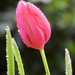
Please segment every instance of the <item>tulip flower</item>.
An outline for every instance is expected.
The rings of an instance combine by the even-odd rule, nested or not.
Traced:
[[[16,10],[16,17],[18,30],[23,42],[25,43],[23,44],[25,44],[29,47],[36,49],[43,49],[45,44],[46,44],[49,39],[51,35],[51,29],[50,24],[45,16],[41,10],[33,4],[29,2],[26,2],[22,0],[20,0],[18,3]]]

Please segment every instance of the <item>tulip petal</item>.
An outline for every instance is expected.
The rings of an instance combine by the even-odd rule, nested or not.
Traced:
[[[43,47],[45,40],[44,36],[45,38],[43,31],[38,27],[36,22],[34,18],[30,12],[29,11],[28,9],[26,12],[26,16],[31,29],[33,33],[33,35],[30,34],[30,37],[33,38],[34,41],[33,41],[36,46],[38,46],[38,48],[42,46]]]
[[[22,6],[22,5],[19,1],[18,6],[16,9],[16,14],[17,26],[19,30],[19,32],[21,36],[22,39],[27,46],[31,46],[31,44],[28,39],[26,35],[26,33],[27,35],[26,30],[29,32],[29,30],[30,29],[25,29],[29,27],[24,28],[26,27],[24,26],[27,26],[27,23],[23,16],[24,16]]]
[[[47,19],[41,10],[34,5],[29,2],[27,2],[27,6],[35,19],[35,20],[37,23],[38,27],[42,29],[45,35],[45,41],[47,42],[49,40],[51,33],[51,28],[49,23]],[[49,35],[48,36],[48,34],[49,34]]]

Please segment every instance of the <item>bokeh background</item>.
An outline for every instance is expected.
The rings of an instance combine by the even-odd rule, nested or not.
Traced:
[[[49,66],[50,70],[52,75],[65,75],[65,50],[63,49],[68,48],[71,56],[72,61],[73,75],[75,75],[75,0],[26,0],[31,2],[33,3],[41,9],[44,13],[48,19],[51,25],[52,29],[52,33],[51,37],[49,41],[45,46],[45,51]],[[15,39],[18,45],[20,51],[24,66],[26,73],[26,75],[45,75],[45,73],[42,61],[40,54],[41,53],[37,50],[35,50],[31,48],[27,48],[26,44],[25,46],[21,39],[17,31],[15,16],[15,11],[17,4],[19,0],[0,0],[0,75],[6,75],[7,70],[6,55],[6,42],[5,35],[6,37],[5,28],[7,26],[9,26],[11,30],[12,35]],[[15,75],[19,75],[18,72],[17,67],[17,63],[16,66],[16,71]]]

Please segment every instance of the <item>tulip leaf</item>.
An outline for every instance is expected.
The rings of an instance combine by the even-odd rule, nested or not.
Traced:
[[[66,75],[72,75],[72,68],[70,55],[68,49],[65,49],[65,66],[66,70],[65,68],[66,72]]]
[[[14,57],[12,47],[12,42],[11,35],[9,27],[6,27],[6,52],[7,64],[7,74],[10,75],[14,75],[15,70],[14,72],[15,68],[14,70],[14,63],[15,65],[14,61]]]
[[[17,45],[13,37],[12,39],[12,43],[14,55],[17,62],[19,73],[21,75],[25,75],[23,65],[20,53]]]

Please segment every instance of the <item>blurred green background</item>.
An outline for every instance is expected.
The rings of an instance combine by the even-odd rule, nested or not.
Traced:
[[[64,49],[67,48],[68,48],[71,56],[72,62],[73,71],[73,75],[75,75],[75,0],[28,0],[26,1],[30,1],[40,8],[44,13],[50,22],[52,29],[52,33],[51,37],[49,41],[45,46],[45,51],[49,66],[51,73],[51,75],[65,75],[65,53]],[[19,35],[18,34],[16,25],[15,14],[15,9],[17,5],[18,1],[19,0],[0,0],[0,75],[6,75],[7,68],[5,67],[7,67],[6,58],[6,52],[5,47],[6,49],[5,29],[6,26],[9,26],[11,30],[12,35],[15,39],[18,45],[22,58],[24,66],[26,73],[26,75],[45,75],[45,73],[43,65],[40,54],[38,50],[35,50],[31,48],[27,48],[26,44],[25,46],[21,39]],[[16,71],[15,75],[18,75],[17,64],[16,67]]]

